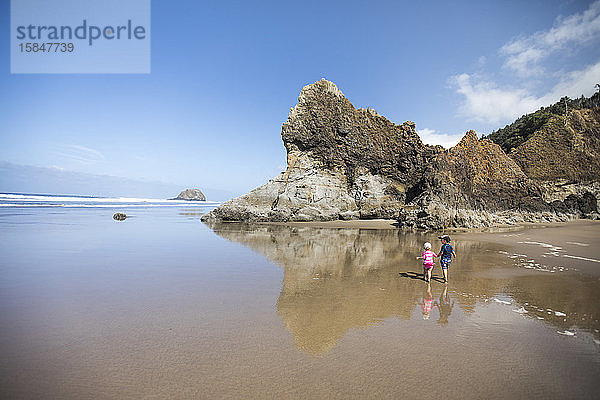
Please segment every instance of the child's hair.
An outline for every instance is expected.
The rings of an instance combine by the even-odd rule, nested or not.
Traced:
[[[450,236],[448,235],[441,235],[443,236],[438,236],[438,238],[447,243],[450,243],[451,241]]]
[[[430,250],[432,246],[429,242],[425,242],[427,243],[424,243],[424,249],[426,250]]]

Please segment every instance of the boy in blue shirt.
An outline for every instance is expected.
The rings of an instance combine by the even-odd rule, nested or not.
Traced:
[[[452,246],[450,244],[451,238],[447,235],[442,235],[437,238],[441,239],[442,245],[440,251],[437,257],[441,257],[440,260],[440,264],[443,272],[444,278],[445,283],[448,283],[448,268],[452,261],[452,257],[456,257],[455,253]]]

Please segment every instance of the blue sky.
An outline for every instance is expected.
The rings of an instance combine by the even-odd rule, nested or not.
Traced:
[[[564,96],[591,95],[600,79],[600,2],[543,0],[513,1],[428,1],[358,2],[348,1],[256,2],[151,1],[151,74],[10,74],[10,1],[2,0],[0,11],[2,39],[0,45],[0,162],[178,184],[184,187],[213,188],[243,193],[265,182],[285,168],[285,151],[279,133],[303,86],[323,78],[334,81],[356,107],[371,107],[396,123],[413,120],[425,141],[451,146],[470,128],[484,135]]]

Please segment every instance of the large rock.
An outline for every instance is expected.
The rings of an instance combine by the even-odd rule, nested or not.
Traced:
[[[305,153],[319,163],[320,167],[332,170],[340,170],[348,179],[350,189],[360,175],[369,174],[380,175],[399,182],[403,182],[409,186],[416,182],[426,163],[427,151],[416,132],[414,123],[409,121],[401,125],[394,124],[370,109],[356,109],[332,82],[322,80],[302,89],[299,98],[299,102],[290,112],[287,120],[282,127],[282,138],[288,154]]]
[[[499,146],[488,140],[478,138],[474,131],[468,132],[458,145],[449,150],[423,144],[416,132],[414,123],[394,124],[370,109],[356,109],[333,83],[323,80],[302,88],[297,106],[291,109],[281,133],[287,152],[287,169],[262,186],[240,197],[226,202],[203,217],[202,221],[238,221],[255,222],[320,221],[342,219],[398,218],[400,225],[413,228],[432,229],[454,226],[476,227],[534,221],[560,221],[575,217],[578,212],[571,205],[576,204],[588,210],[589,200],[560,208],[544,200],[542,188],[524,173],[516,161],[507,156]]]
[[[317,221],[340,219],[377,218],[395,218],[405,202],[407,190],[418,182],[426,164],[427,154],[440,150],[425,147],[418,136],[412,122],[396,125],[371,110],[355,109],[334,84],[325,79],[302,88],[298,104],[290,111],[288,119],[283,125],[282,138],[287,151],[287,169],[264,185],[238,198],[228,201],[205,216],[203,220],[268,221]]]
[[[443,190],[432,190],[439,200],[454,208],[463,208],[493,212],[502,210],[541,211],[548,209],[547,205],[541,198],[542,193],[539,187],[527,177],[514,160],[507,156],[499,146],[486,139],[478,139],[474,131],[469,131],[457,145],[436,158],[431,175],[440,181]]]
[[[170,200],[176,200],[197,201],[206,201],[205,195],[198,189],[187,189],[183,191],[175,198]]]
[[[119,221],[124,221],[127,217],[127,215],[126,214],[117,212],[113,215],[113,219]]]

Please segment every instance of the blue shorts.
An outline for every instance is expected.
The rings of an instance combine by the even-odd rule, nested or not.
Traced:
[[[446,258],[442,258],[440,261],[441,268],[444,269],[448,269],[449,265],[451,264],[451,258],[445,259]]]

